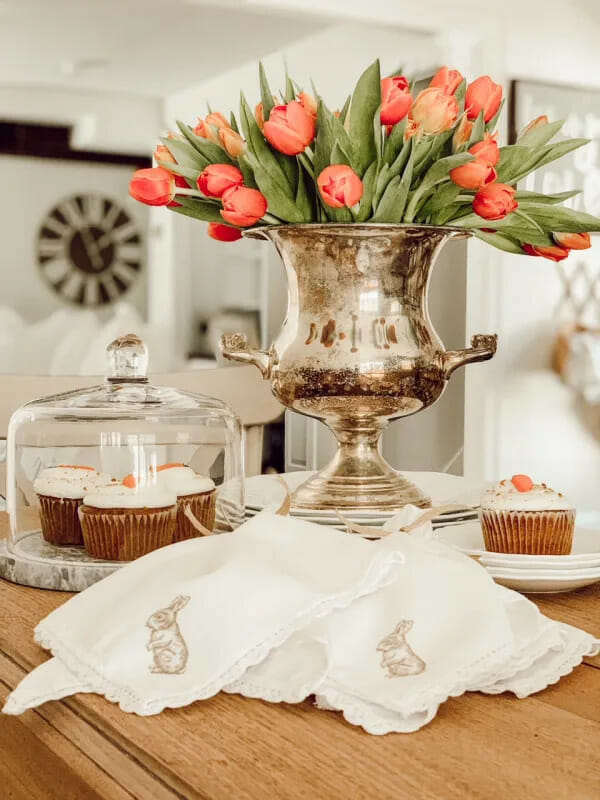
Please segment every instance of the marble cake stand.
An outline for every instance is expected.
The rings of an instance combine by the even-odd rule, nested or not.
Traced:
[[[56,547],[46,542],[38,529],[26,534],[9,550],[7,540],[0,540],[0,577],[17,584],[46,589],[75,592],[83,590],[114,572],[128,562],[110,562],[92,558],[81,547]]]

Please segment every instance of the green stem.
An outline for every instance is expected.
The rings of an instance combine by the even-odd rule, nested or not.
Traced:
[[[305,152],[298,154],[297,158],[304,167],[313,180],[315,180],[315,175],[314,166]]]

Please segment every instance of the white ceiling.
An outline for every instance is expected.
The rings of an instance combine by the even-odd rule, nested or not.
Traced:
[[[324,24],[323,18],[297,11],[255,8],[244,0],[222,0],[218,3],[195,0],[0,0],[0,85],[43,86],[98,90],[155,97],[165,96],[242,63],[259,58],[313,32]]]

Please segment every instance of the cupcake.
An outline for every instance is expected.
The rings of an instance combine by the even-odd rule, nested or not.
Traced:
[[[157,485],[173,492],[177,497],[177,529],[175,541],[201,536],[202,532],[197,529],[186,513],[187,508],[194,518],[206,528],[212,532],[215,523],[216,505],[216,497],[215,484],[211,479],[196,473],[190,467],[178,464],[167,464],[157,467],[156,474]]]
[[[504,480],[486,491],[481,502],[480,517],[486,550],[493,552],[540,555],[568,555],[571,550],[574,530],[575,512],[572,506],[564,496],[543,484],[535,484],[527,475],[516,475],[510,480]]]
[[[109,485],[116,481],[106,474],[98,473],[93,467],[77,465],[60,465],[44,469],[34,481],[33,487],[38,497],[42,533],[45,540],[53,544],[62,545],[83,545],[81,526],[78,515],[78,510],[85,495],[98,487]]]
[[[106,560],[129,561],[169,544],[174,540],[177,523],[177,507],[175,494],[156,486],[149,486],[136,489],[121,485],[102,487],[85,496],[79,510],[85,550],[93,557]]]

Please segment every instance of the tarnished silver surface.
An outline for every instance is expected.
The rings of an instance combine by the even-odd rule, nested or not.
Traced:
[[[496,349],[496,336],[474,336],[472,348],[446,352],[430,321],[427,306],[428,281],[437,253],[450,238],[467,235],[455,229],[423,226],[345,225],[288,225],[248,231],[248,235],[273,240],[283,261],[288,281],[288,313],[279,335],[268,352],[252,350],[241,335],[225,337],[220,346],[228,359],[254,363],[271,382],[274,394],[286,407],[324,421],[336,436],[340,448],[332,462],[293,493],[293,506],[305,508],[397,509],[408,503],[428,507],[429,499],[391,468],[379,454],[378,439],[390,420],[413,414],[432,405],[441,395],[453,370],[466,364],[491,358]]]

